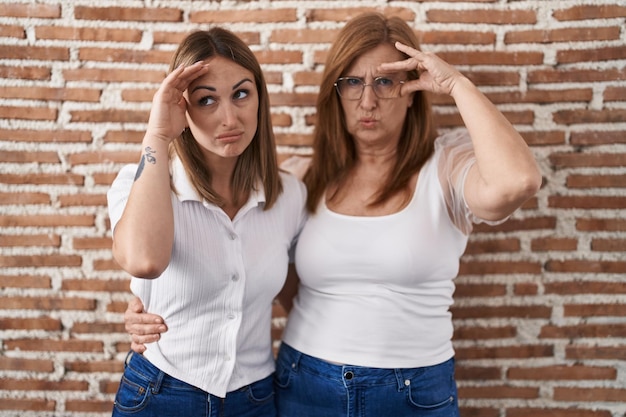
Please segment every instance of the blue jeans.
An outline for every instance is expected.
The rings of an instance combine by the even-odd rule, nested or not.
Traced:
[[[173,416],[181,417],[276,417],[276,411],[273,385],[271,376],[235,391],[227,393],[226,398],[217,397],[168,375],[161,371],[140,354],[131,352],[126,360],[125,370],[116,395],[112,416],[155,417]]]
[[[280,348],[277,360],[277,366],[274,378],[278,411],[280,417],[399,417],[407,416],[440,417],[459,417],[456,384],[454,378],[454,359],[432,366],[407,369],[384,369],[332,364],[304,354],[283,343]]]

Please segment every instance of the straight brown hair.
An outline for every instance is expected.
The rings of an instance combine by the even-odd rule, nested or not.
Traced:
[[[419,50],[419,42],[415,34],[405,21],[398,17],[387,17],[379,13],[369,12],[360,15],[347,22],[336,38],[328,53],[316,106],[317,112],[317,122],[314,132],[312,164],[303,178],[308,190],[307,209],[313,214],[329,185],[340,185],[355,164],[358,157],[353,139],[347,130],[341,102],[334,88],[335,81],[344,74],[357,58],[381,44],[388,43],[393,46],[398,41]],[[430,104],[425,92],[418,91],[414,93],[412,106],[408,109],[396,155],[396,161],[391,173],[371,205],[379,205],[398,193],[407,191],[411,177],[418,172],[434,151],[434,130],[432,126]],[[408,74],[409,79],[417,79],[418,73],[414,71]]]

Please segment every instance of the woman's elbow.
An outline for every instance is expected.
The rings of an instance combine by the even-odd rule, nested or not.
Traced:
[[[115,260],[121,268],[132,276],[137,278],[152,279],[158,278],[165,270],[169,263],[169,256],[157,256],[140,253],[140,251],[133,251],[133,253],[129,253],[116,246],[114,241],[113,244],[113,256]]]

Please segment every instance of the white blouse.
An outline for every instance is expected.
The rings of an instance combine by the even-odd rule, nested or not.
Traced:
[[[265,197],[262,189],[253,193],[232,221],[221,209],[202,200],[191,186],[179,160],[175,160],[172,165],[173,182],[178,193],[172,193],[175,231],[174,242],[170,263],[161,276],[153,280],[132,278],[131,291],[142,299],[146,311],[162,316],[169,328],[156,343],[147,344],[144,356],[159,369],[172,376],[219,397],[224,397],[226,393],[266,377],[274,371],[274,362],[271,343],[271,327],[272,301],[283,286],[295,242],[306,218],[304,207],[306,196],[304,185],[291,175],[281,174],[284,190],[271,210],[263,211]],[[113,183],[108,195],[109,213],[113,230],[122,215],[138,166],[130,165],[123,168]]]
[[[469,135],[463,130],[449,133],[437,139],[434,154],[421,170],[412,199],[406,207],[397,213],[374,217],[351,216],[331,212],[322,200],[315,215],[310,216],[300,236],[296,252],[296,265],[300,280],[299,290],[283,336],[283,341],[304,353],[325,360],[338,363],[379,368],[414,368],[442,363],[454,355],[451,341],[453,330],[449,308],[453,301],[454,283],[459,267],[459,260],[465,249],[472,223],[480,221],[472,216],[463,199],[463,185],[467,172],[475,160]]]

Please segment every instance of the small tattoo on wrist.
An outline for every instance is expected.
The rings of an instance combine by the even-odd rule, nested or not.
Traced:
[[[150,147],[148,145],[145,149],[145,153],[142,155],[134,180],[135,182],[139,178],[142,173],[145,166],[146,161],[151,164],[155,164],[156,162],[156,157],[153,155],[157,152]]]

